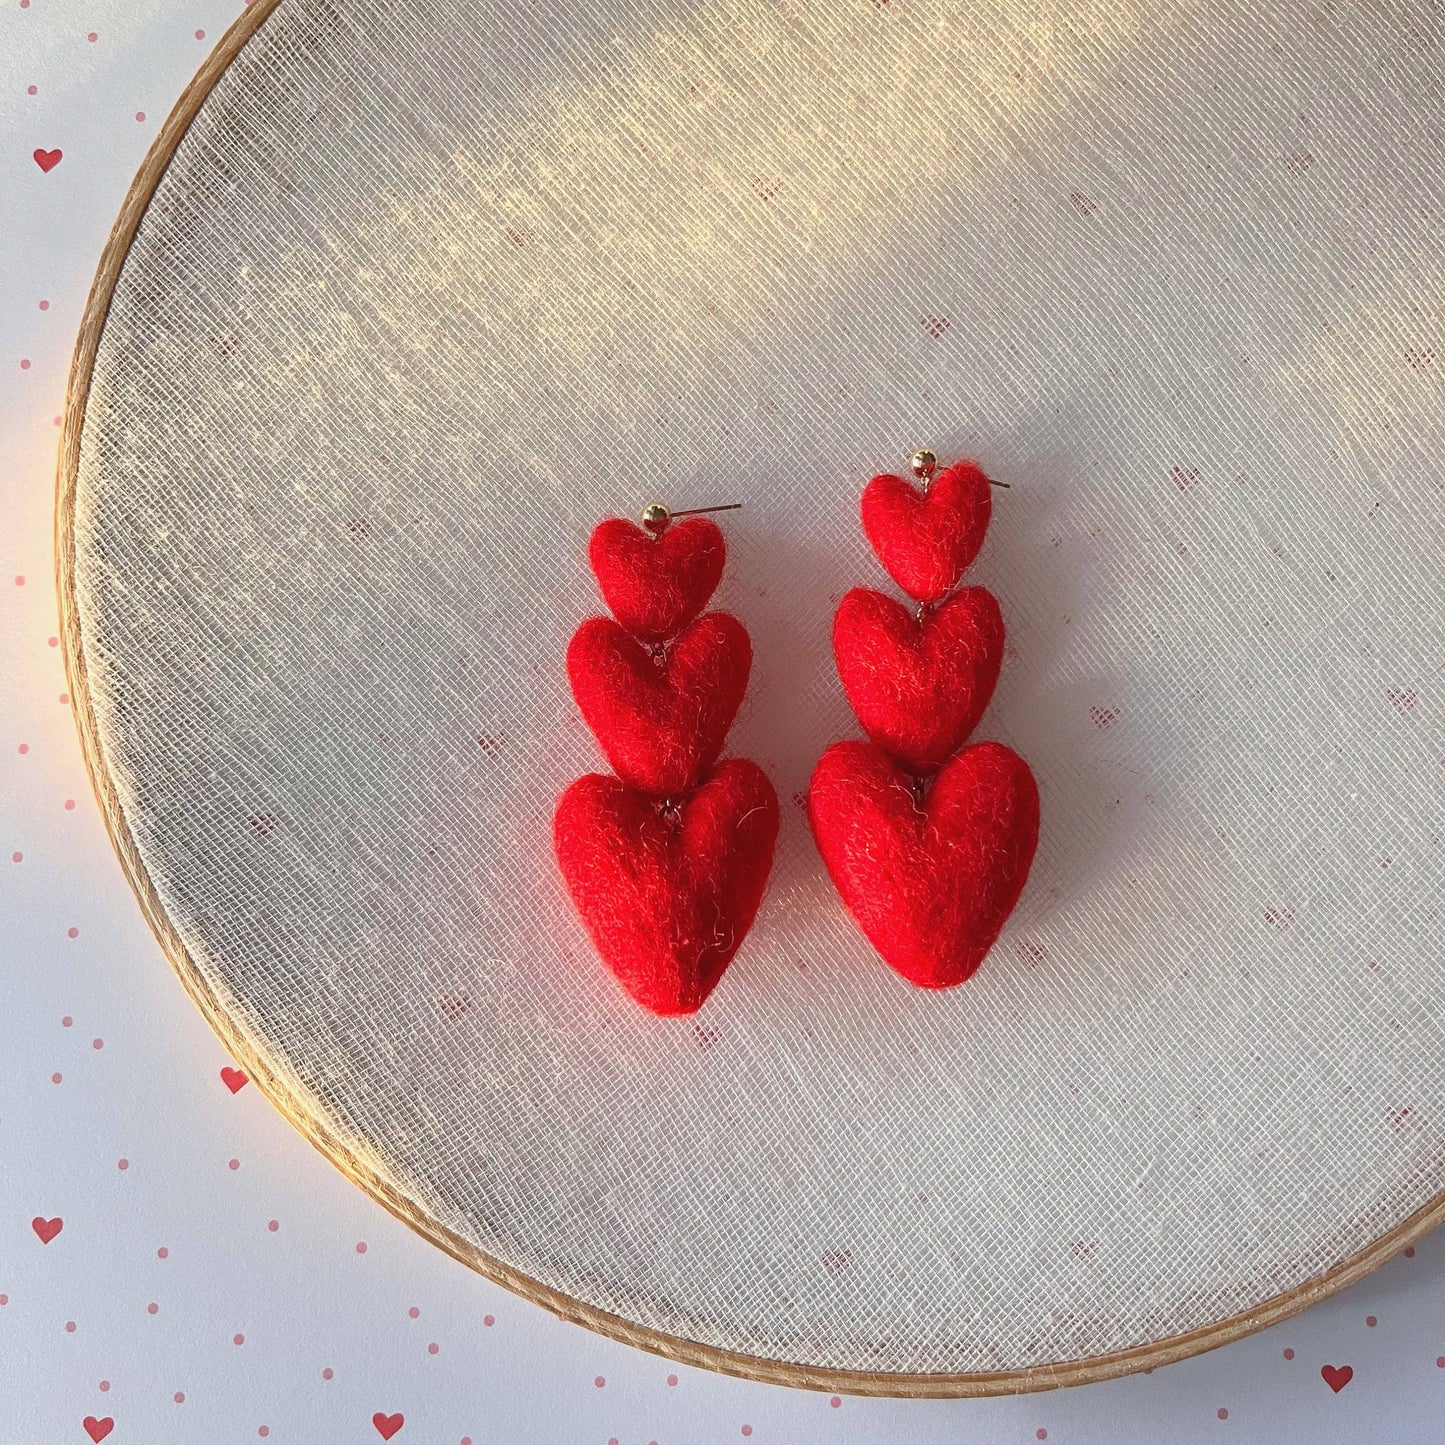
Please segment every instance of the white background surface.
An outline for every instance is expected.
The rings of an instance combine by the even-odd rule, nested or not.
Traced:
[[[51,510],[57,422],[74,333],[100,248],[132,175],[168,107],[234,14],[234,6],[3,0],[0,19],[0,515],[0,927],[7,1005],[0,1013],[0,1402],[0,1443],[85,1441],[84,1418],[113,1419],[112,1441],[375,1441],[374,1412],[405,1416],[396,1441],[555,1441],[604,1442],[996,1440],[1443,1440],[1445,1249],[1433,1241],[1308,1317],[1194,1362],[1106,1386],[999,1402],[875,1402],[793,1393],[693,1372],[603,1341],[510,1298],[415,1238],[330,1169],[248,1086],[232,1094],[218,1076],[228,1061],[171,976],[121,876],[90,798],[64,690],[52,585]],[[1320,1377],[1323,1366],[1350,1366],[1354,1377],[1336,1394]],[[63,1219],[61,1232],[43,1245],[30,1226],[33,1217]],[[31,152],[59,148],[63,161],[43,174]]]

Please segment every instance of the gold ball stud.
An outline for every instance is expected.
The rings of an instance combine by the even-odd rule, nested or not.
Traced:
[[[926,481],[931,478],[937,468],[937,457],[933,451],[926,449],[919,449],[912,454],[909,460],[910,467],[915,477]]]
[[[641,521],[644,528],[655,533],[661,533],[668,525],[671,519],[669,510],[666,506],[658,502],[651,502],[644,507],[641,513]]]

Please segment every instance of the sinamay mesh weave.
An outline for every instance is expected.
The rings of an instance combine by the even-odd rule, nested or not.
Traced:
[[[1442,23],[1427,4],[946,4],[933,0],[550,0],[546,3],[288,0],[215,87],[162,182],[122,274],[96,364],[78,482],[76,598],[106,762],[151,880],[212,990],[328,1122],[440,1224],[552,1287],[658,1330],[774,1359],[911,1372],[997,1370],[1100,1354],[1197,1328],[1295,1287],[1366,1245],[1445,1188],[1441,662],[1445,655]],[[910,991],[863,944],[829,886],[797,804],[821,747],[854,732],[827,646],[832,607],[848,585],[886,585],[856,523],[860,486],[923,443],[1010,480],[973,578],[999,594],[1011,646],[984,728],[1032,761],[1044,797],[1042,846],[1022,905],[976,981],[944,996]],[[676,506],[735,501],[721,604],[752,630],[754,681],[730,747],[769,769],[787,812],[771,890],[749,942],[701,1015],[662,1023],[630,1007],[586,947],[549,855],[553,799],[600,760],[569,699],[562,659],[572,629],[599,606],[584,556],[593,523],[656,496]]]

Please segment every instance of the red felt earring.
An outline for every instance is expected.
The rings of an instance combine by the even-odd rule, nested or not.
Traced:
[[[747,759],[716,760],[746,688],[751,662],[749,634],[737,619],[721,611],[699,615],[720,580],[726,556],[723,534],[701,515],[676,525],[667,509],[654,502],[643,511],[643,530],[620,519],[606,519],[593,533],[588,553],[600,590],[615,619],[592,618],[581,625],[568,648],[567,667],[575,700],[617,776],[591,774],[572,784],[557,801],[553,845],[567,890],[600,956],[635,1002],[659,1016],[690,1014],[700,1007],[721,977],[751,926],[767,883],[779,821],[775,790],[761,769]]]
[[[871,741],[836,743],[824,752],[810,782],[808,809],[815,840],[841,898],[881,956],[909,982],[924,988],[948,988],[973,975],[1010,915],[1027,878],[1038,838],[1039,801],[1031,770],[1016,753],[995,741],[964,746],[992,695],[1000,667],[1005,632],[996,599],[983,587],[954,591],[982,543],[990,515],[990,481],[976,463],[962,462],[935,474],[936,458],[925,450],[911,459],[921,490],[899,476],[875,476],[861,499],[863,527],[883,567],[918,604],[916,613],[878,591],[856,589],[845,596],[835,615],[832,643],[845,694]]]

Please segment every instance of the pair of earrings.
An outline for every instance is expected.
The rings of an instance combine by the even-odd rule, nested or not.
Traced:
[[[1038,792],[1027,763],[999,742],[966,744],[995,689],[1005,632],[996,599],[983,587],[958,588],[990,524],[991,480],[971,461],[940,470],[931,451],[910,459],[919,487],[895,474],[873,477],[861,499],[862,526],[879,560],[916,608],[869,588],[849,591],[835,613],[832,645],[846,697],[870,741],[841,741],[826,748],[813,773],[806,804],[815,840],[841,899],[884,960],[909,982],[924,988],[951,988],[973,975],[1010,914],[1026,881],[1038,837]],[[655,502],[643,511],[643,525],[608,519],[593,532],[588,556],[611,618],[589,618],[571,639],[566,662],[574,699],[616,774],[579,778],[560,797],[554,819],[554,850],[570,896],[602,959],[635,1001],[659,1016],[695,1013],[716,985],[753,922],[766,888],[779,822],[777,796],[765,773],[749,760],[717,761],[747,685],[752,652],[747,630],[731,614],[702,611],[721,579],[727,551],[721,529],[697,513],[673,513]]]

